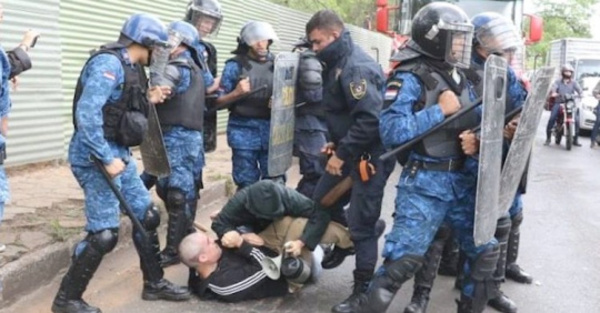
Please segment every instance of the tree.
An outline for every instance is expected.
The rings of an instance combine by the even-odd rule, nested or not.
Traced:
[[[322,9],[331,9],[335,11],[340,15],[344,22],[362,27],[367,17],[373,18],[376,9],[375,0],[295,0],[269,0],[272,2],[305,12],[312,13],[316,12]]]
[[[539,64],[541,58],[543,64],[545,64],[548,51],[550,46],[550,42],[554,40],[567,37],[586,38],[591,38],[590,19],[594,12],[593,6],[600,2],[600,0],[571,0],[567,1],[555,0],[535,0],[536,7],[541,8],[537,14],[543,18],[544,22],[544,32],[543,39],[538,43],[528,48],[528,61],[531,66],[534,62],[536,56]]]

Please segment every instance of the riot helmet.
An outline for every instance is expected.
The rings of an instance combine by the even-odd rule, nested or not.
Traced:
[[[185,18],[185,21],[193,25],[198,31],[202,38],[208,37],[212,35],[217,36],[223,17],[220,3],[216,0],[192,0],[188,5]]]
[[[128,46],[135,43],[151,50],[158,46],[164,45],[167,43],[168,37],[167,29],[159,19],[149,14],[143,13],[141,14],[135,14],[128,18],[123,25],[120,33],[119,42],[124,45]]]
[[[279,39],[275,32],[273,28],[269,23],[260,21],[248,21],[242,28],[239,35],[238,39],[238,45],[237,49],[232,53],[236,54],[248,52],[249,48],[261,41],[268,41],[267,47],[266,51],[255,51],[261,56],[266,56],[268,53],[268,49],[272,43]]]
[[[571,64],[566,64],[562,66],[561,71],[561,75],[564,79],[568,79],[572,78],[574,73],[574,69]]]
[[[188,22],[182,21],[174,21],[169,26],[169,38],[177,37],[180,38],[181,43],[185,44],[187,47],[195,49],[195,48],[199,43],[200,37],[198,32],[196,28]]]
[[[484,12],[474,16],[471,21],[474,27],[474,33],[473,46],[475,47],[479,46],[489,54],[501,55],[510,59],[510,56],[516,52],[521,45],[522,41],[515,26],[512,21],[498,13],[492,12]]]
[[[455,5],[443,2],[435,2],[425,6],[418,11],[413,19],[412,24],[411,37],[413,42],[418,46],[420,51],[432,58],[444,61],[453,66],[464,68],[468,68],[470,64],[473,30],[473,25],[471,24],[467,15],[464,11]]]

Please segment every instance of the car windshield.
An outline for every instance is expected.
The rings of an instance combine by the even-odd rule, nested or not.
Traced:
[[[577,60],[577,64],[576,68],[577,74],[576,80],[580,80],[585,77],[600,77],[600,59],[596,60],[584,59],[580,59],[582,60]]]

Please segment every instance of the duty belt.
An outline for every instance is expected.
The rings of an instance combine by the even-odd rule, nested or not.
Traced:
[[[429,162],[418,160],[413,159],[408,161],[404,167],[411,169],[411,175],[414,175],[419,169],[423,169],[433,171],[456,171],[462,169],[464,163],[464,159],[451,159],[446,161],[438,162]]]

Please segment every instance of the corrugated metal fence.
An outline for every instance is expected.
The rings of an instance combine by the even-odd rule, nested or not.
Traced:
[[[44,33],[32,53],[34,69],[22,75],[19,90],[12,93],[13,107],[10,119],[10,132],[8,140],[9,165],[13,165],[64,158],[67,152],[68,142],[72,133],[71,111],[73,91],[82,66],[89,55],[89,51],[104,43],[116,40],[124,19],[133,13],[146,12],[158,15],[165,23],[183,18],[187,0],[158,0],[150,2],[143,0],[3,0],[5,11],[5,22],[0,26],[2,45],[6,50],[16,46],[27,28],[33,28]],[[270,22],[274,27],[280,39],[271,49],[275,52],[291,50],[293,42],[304,35],[304,27],[311,15],[261,0],[221,0],[225,20],[216,38],[210,38],[219,52],[219,72],[236,44],[236,39],[243,24],[250,20],[260,20]],[[388,67],[388,59],[391,49],[391,38],[357,27],[348,25],[354,40],[384,67]],[[224,130],[228,112],[219,112],[219,129]]]

